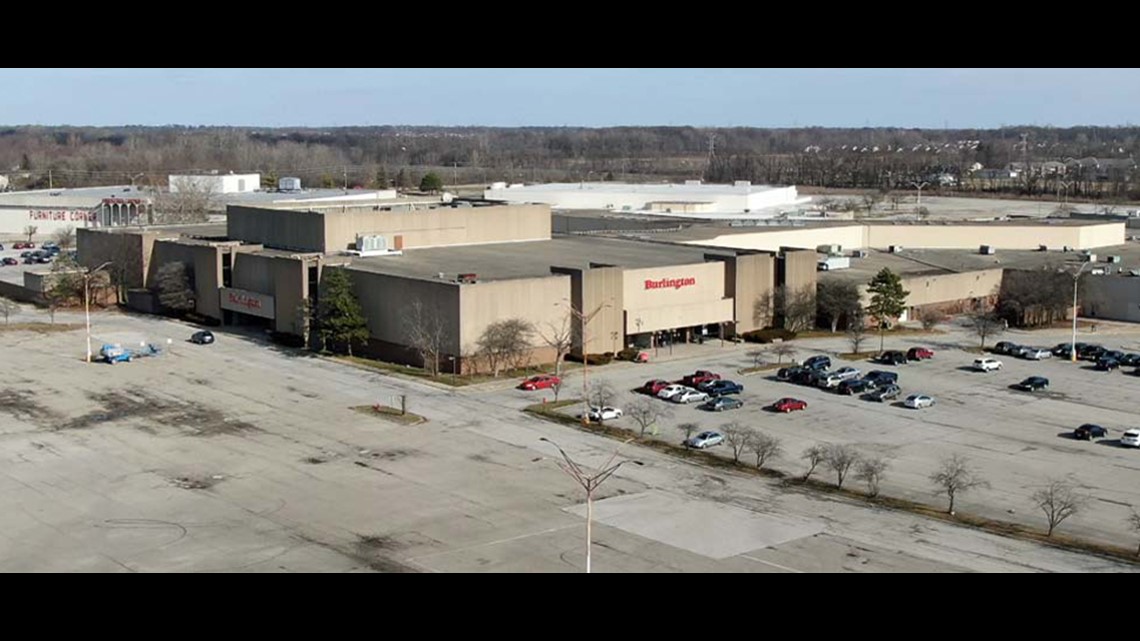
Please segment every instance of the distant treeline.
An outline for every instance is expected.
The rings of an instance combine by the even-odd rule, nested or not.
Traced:
[[[988,191],[1030,196],[1066,193],[1069,197],[1122,199],[1139,197],[1136,171],[1066,173],[1039,168],[1036,163],[1089,159],[1125,161],[1138,153],[1140,127],[1023,127],[995,129],[928,130],[893,128],[805,128],[787,129],[660,127],[565,128],[413,127],[264,128],[193,127],[21,127],[0,128],[0,166],[17,188],[66,187],[113,183],[164,185],[167,173],[210,170],[261,171],[268,186],[284,175],[301,177],[306,186],[415,186],[426,171],[438,172],[446,183],[483,183],[492,181],[607,180],[651,181],[695,179],[889,190],[909,188],[910,182],[931,181],[931,189]],[[1015,179],[975,178],[975,167],[1004,168],[1013,162],[1030,166]]]

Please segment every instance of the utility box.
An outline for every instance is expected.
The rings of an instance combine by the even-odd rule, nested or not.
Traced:
[[[817,246],[816,251],[830,256],[838,256],[842,254],[842,246],[838,244],[826,244]]]
[[[865,250],[856,250],[851,253],[851,258],[865,258],[868,256],[868,252]]]
[[[980,248],[979,253],[983,255],[994,255],[996,252],[994,247],[989,245],[981,245]]]

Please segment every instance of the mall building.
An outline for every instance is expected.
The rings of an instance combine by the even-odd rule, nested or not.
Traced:
[[[371,331],[366,353],[391,361],[422,364],[411,346],[412,309],[419,309],[418,322],[438,323],[442,337],[442,369],[468,370],[479,339],[491,322],[519,318],[535,327],[533,362],[552,362],[555,354],[540,337],[568,324],[575,352],[599,353],[669,341],[699,341],[765,327],[771,320],[757,315],[771,306],[757,303],[781,284],[796,289],[816,287],[816,250],[790,249],[779,251],[732,251],[665,243],[575,236],[552,238],[549,205],[454,206],[439,204],[395,211],[369,206],[308,207],[303,210],[230,205],[225,226],[200,226],[195,228],[79,230],[79,260],[88,266],[117,261],[132,292],[129,305],[141,310],[158,311],[151,289],[161,265],[181,261],[191,273],[198,315],[222,324],[255,326],[286,334],[306,334],[306,310],[319,306],[321,280],[327,269],[347,269]]]

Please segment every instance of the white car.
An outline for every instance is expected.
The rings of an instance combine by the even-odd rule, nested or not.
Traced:
[[[657,394],[658,398],[669,400],[678,394],[690,389],[682,385],[673,384],[661,389]]]
[[[718,432],[712,431],[708,431],[695,435],[684,442],[686,446],[698,449],[703,449],[721,444],[724,440],[724,436]]]
[[[917,394],[908,396],[905,400],[904,405],[909,408],[916,409],[920,409],[926,407],[930,407],[935,404],[935,400],[927,395]]]
[[[1140,447],[1140,429],[1129,429],[1123,433],[1120,439],[1120,445],[1126,447]]]
[[[1024,357],[1030,360],[1040,360],[1053,357],[1053,354],[1051,350],[1040,348],[1030,348],[1024,353]]]
[[[706,402],[709,398],[708,394],[692,388],[687,388],[686,390],[671,397],[670,400],[676,403],[685,404],[697,402]]]
[[[1002,362],[996,359],[986,357],[988,358],[980,358],[975,360],[973,364],[974,368],[980,371],[985,372],[999,370],[1002,368]]]
[[[587,416],[591,422],[601,422],[618,419],[624,415],[622,409],[607,406],[601,408],[591,407]]]

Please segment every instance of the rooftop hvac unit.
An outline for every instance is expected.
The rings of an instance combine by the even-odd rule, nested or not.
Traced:
[[[985,255],[992,255],[996,253],[994,246],[985,245],[981,245],[979,250],[980,254]]]
[[[851,257],[858,258],[865,258],[868,256],[868,252],[864,250],[856,250],[851,253]]]
[[[477,282],[477,273],[462,273],[457,275],[457,282],[465,284],[472,284]]]
[[[900,253],[903,249],[903,247],[898,245],[893,245],[889,246],[889,252],[892,253]]]
[[[300,178],[294,177],[281,177],[278,182],[278,187],[279,191],[302,191],[301,182]]]

